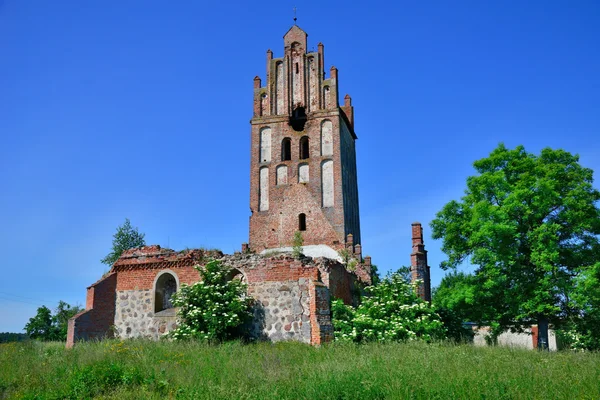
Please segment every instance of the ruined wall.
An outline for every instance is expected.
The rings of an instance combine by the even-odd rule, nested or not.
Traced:
[[[84,340],[100,339],[113,336],[112,326],[114,322],[115,312],[115,294],[117,278],[116,273],[111,273],[92,285],[87,289],[86,306],[86,310],[77,314],[69,320],[68,325],[66,346],[70,349],[77,341]]]
[[[248,293],[256,300],[255,315],[251,331],[253,337],[259,339],[268,339],[272,341],[295,340],[306,343],[311,343],[310,306],[310,297],[308,288],[312,283],[306,278],[301,278],[297,281],[277,282],[265,282],[249,284]]]

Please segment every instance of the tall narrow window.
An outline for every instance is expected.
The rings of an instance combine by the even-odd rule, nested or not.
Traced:
[[[298,230],[301,231],[306,231],[306,216],[304,213],[300,213],[298,217]]]
[[[297,75],[299,72],[299,68],[298,63],[295,63],[295,71]]]
[[[286,161],[291,160],[291,139],[289,138],[285,138],[282,140],[281,153],[281,159],[282,161]]]
[[[305,159],[309,158],[309,140],[308,136],[302,136],[300,140],[300,153],[299,158],[301,159]]]

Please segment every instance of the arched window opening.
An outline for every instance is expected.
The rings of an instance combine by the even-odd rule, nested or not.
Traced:
[[[281,153],[281,159],[282,161],[286,161],[291,160],[291,139],[289,138],[285,138],[282,140]]]
[[[304,159],[308,159],[309,157],[309,137],[307,136],[302,136],[300,140],[300,152],[299,157],[301,160]]]
[[[171,298],[173,294],[177,291],[177,282],[174,276],[170,273],[162,273],[157,280],[155,286],[155,313],[172,308]]]
[[[231,270],[230,270],[227,276],[230,281],[236,280],[242,283],[246,283],[246,279],[243,273],[239,270],[235,268]]]
[[[307,117],[305,107],[299,106],[293,110],[292,117],[291,115],[289,123],[294,130],[299,132],[303,131],[307,120]]]
[[[300,213],[298,219],[298,230],[301,231],[306,231],[306,216],[304,213]]]

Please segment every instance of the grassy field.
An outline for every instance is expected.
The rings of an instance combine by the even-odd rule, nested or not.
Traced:
[[[356,346],[352,345],[335,345],[316,348],[296,343],[242,345],[238,343],[210,346],[194,343],[180,343],[133,341],[108,341],[79,345],[67,351],[62,343],[13,343],[0,345],[0,399],[80,399],[90,397],[124,399],[165,398],[188,399],[384,399],[600,399],[600,354],[566,353],[542,353],[534,351],[418,343]]]

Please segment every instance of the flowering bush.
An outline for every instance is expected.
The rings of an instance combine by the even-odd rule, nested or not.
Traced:
[[[361,342],[382,341],[380,342],[413,340],[418,339],[428,341],[445,338],[446,331],[440,318],[429,304],[420,299],[416,294],[415,286],[406,282],[400,274],[395,273],[388,276],[377,285],[365,288],[367,293],[358,307],[347,306],[340,300],[332,301],[333,322],[336,341]]]
[[[251,305],[252,299],[245,296],[246,285],[235,279],[231,280],[229,271],[224,268],[218,260],[212,260],[203,267],[199,266],[194,267],[200,272],[201,281],[191,285],[182,285],[181,289],[172,296],[171,300],[174,307],[179,307],[178,314],[178,327],[169,334],[176,339],[186,339],[193,338],[211,341],[221,341],[241,336],[243,325],[252,318]]]

